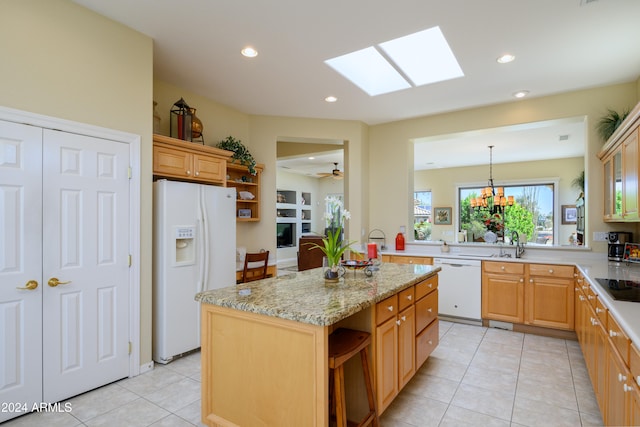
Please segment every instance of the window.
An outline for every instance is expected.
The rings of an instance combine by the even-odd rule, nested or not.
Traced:
[[[518,185],[503,185],[505,197],[513,196],[515,203],[511,206],[505,206],[501,212],[491,215],[489,208],[471,208],[470,199],[478,197],[481,193],[481,187],[469,188],[459,187],[458,202],[459,210],[459,231],[467,231],[467,241],[472,242],[492,241],[494,237],[486,232],[494,232],[497,241],[509,242],[512,231],[517,231],[521,242],[526,235],[526,242],[532,244],[553,245],[555,232],[554,225],[554,196],[555,182]]]
[[[417,240],[426,241],[431,240],[431,228],[432,224],[431,215],[432,210],[431,191],[419,191],[414,193],[414,240],[419,241]]]

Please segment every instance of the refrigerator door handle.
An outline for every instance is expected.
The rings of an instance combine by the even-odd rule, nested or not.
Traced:
[[[201,265],[201,273],[200,292],[204,292],[209,280],[209,253],[210,249],[209,234],[209,222],[206,204],[204,187],[200,187],[200,209],[202,217],[203,231],[203,257]]]

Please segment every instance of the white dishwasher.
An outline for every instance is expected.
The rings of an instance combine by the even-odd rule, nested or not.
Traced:
[[[442,267],[438,278],[438,305],[439,315],[444,318],[449,317],[453,320],[458,319],[465,319],[477,321],[481,321],[481,260],[449,258],[434,258],[433,262],[434,266]]]

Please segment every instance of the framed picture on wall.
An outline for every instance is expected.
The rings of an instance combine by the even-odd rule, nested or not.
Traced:
[[[452,225],[452,207],[435,207],[434,210],[434,217],[433,215],[435,225]]]
[[[575,205],[561,205],[562,214],[561,219],[562,219],[561,223],[564,225],[569,224],[577,224],[577,209]]]

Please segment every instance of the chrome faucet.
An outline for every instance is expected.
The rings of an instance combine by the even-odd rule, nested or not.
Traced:
[[[516,245],[515,252],[515,258],[521,258],[521,256],[524,252],[524,246],[520,244],[518,232],[514,230],[511,235],[511,240],[510,244],[513,244],[515,241],[515,247]]]

